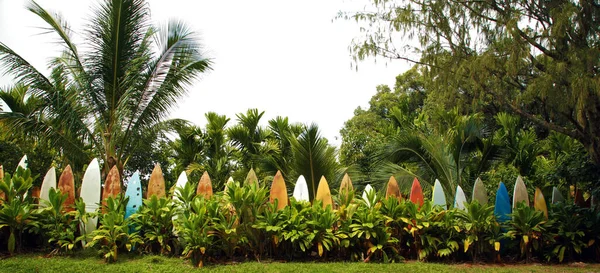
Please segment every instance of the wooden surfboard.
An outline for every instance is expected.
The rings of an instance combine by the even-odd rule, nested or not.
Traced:
[[[424,199],[422,189],[420,183],[416,177],[415,177],[411,188],[410,201],[419,206],[419,208],[423,205],[424,201]]]
[[[447,209],[445,194],[441,185],[440,181],[436,178],[434,185],[432,197],[434,207],[435,205],[440,206],[445,210]]]
[[[535,210],[542,211],[547,221],[548,217],[548,211],[546,202],[541,190],[537,187],[536,186],[534,197],[534,206]]]
[[[66,193],[68,194],[66,199],[63,205],[63,211],[69,212],[74,211],[75,195],[74,177],[70,165],[67,165],[61,174],[58,183],[58,188],[63,194]]]
[[[224,188],[223,192],[226,193],[228,189],[229,185],[235,183],[234,179],[232,179],[234,178],[230,176],[226,182]]]
[[[315,200],[321,201],[322,203],[323,208],[325,208],[328,206],[333,206],[333,202],[329,186],[327,181],[324,176],[322,176],[319,183]]]
[[[454,203],[454,208],[465,210],[465,203],[467,203],[466,197],[464,192],[460,186],[461,185],[458,185],[456,191],[456,193]]]
[[[386,192],[386,199],[392,197],[396,197],[399,202],[403,199],[402,198],[400,191],[399,186],[394,176],[390,176],[390,178],[387,185]]]
[[[564,202],[564,198],[560,192],[557,187],[553,187],[552,196],[552,204],[556,204],[560,202]]]
[[[303,175],[300,175],[297,180],[296,184],[294,188],[293,195],[294,199],[299,202],[304,201],[309,202],[309,193],[307,183]]]
[[[162,198],[166,197],[166,191],[164,178],[160,164],[156,163],[154,168],[150,177],[149,183],[148,186],[147,197],[149,200],[152,195],[156,195],[158,198]]]
[[[339,192],[341,193],[345,191],[347,192],[353,190],[353,185],[351,179],[347,173],[344,176],[340,185]]]
[[[92,213],[97,211],[101,196],[101,179],[100,168],[98,162],[95,157],[90,163],[87,168],[84,174],[83,179],[81,186],[80,192],[80,196],[82,200],[85,204],[85,209],[87,213]],[[85,231],[88,237],[87,239],[90,239],[89,235],[96,229],[97,225],[97,216],[92,218],[88,218],[86,222],[81,222],[80,225],[81,229]],[[85,247],[85,239],[82,242]]]
[[[0,204],[2,204],[5,198],[5,193],[2,191],[0,191]],[[3,167],[4,166],[0,165],[0,179],[4,179],[4,172]]]
[[[514,209],[516,208],[518,203],[524,202],[527,206],[530,206],[529,199],[526,187],[523,180],[521,176],[519,175],[516,181],[516,183],[514,187],[513,198],[512,208]]]
[[[51,188],[57,189],[56,173],[55,168],[51,167],[46,174],[43,179],[40,191],[40,199],[44,200],[49,201],[49,192]],[[41,206],[45,208],[44,202],[40,202]]]
[[[478,202],[482,205],[487,205],[488,203],[488,199],[487,192],[485,188],[485,186],[480,178],[478,177],[475,182],[472,195],[472,200]]]
[[[109,196],[114,198],[121,193],[122,189],[121,184],[121,180],[120,176],[119,171],[116,165],[111,168],[111,169],[106,177],[102,194],[102,212],[106,214],[106,201]]]
[[[496,197],[494,213],[496,217],[498,223],[503,223],[509,221],[511,218],[510,213],[511,215],[511,205],[509,199],[508,192],[504,184],[505,183],[500,182],[499,188],[496,194]]]
[[[282,175],[280,171],[278,171],[275,176],[272,183],[270,191],[270,202],[273,203],[277,200],[277,210],[281,210],[282,209],[288,205],[288,199],[286,186]]]
[[[362,199],[366,202],[369,207],[370,207],[374,204],[371,204],[368,198],[368,194],[371,192],[375,192],[375,191],[370,184],[367,184],[364,189],[362,195]]]
[[[139,171],[136,171],[128,181],[125,196],[129,198],[127,203],[126,208],[125,218],[129,218],[133,214],[138,212],[142,205],[142,188],[140,179],[139,175]]]
[[[212,183],[209,175],[207,171],[205,171],[202,176],[199,182],[196,193],[198,195],[202,195],[206,199],[207,199],[211,198],[213,194]]]
[[[258,187],[259,186],[259,182],[256,174],[252,167],[245,178],[244,184],[254,184]]]

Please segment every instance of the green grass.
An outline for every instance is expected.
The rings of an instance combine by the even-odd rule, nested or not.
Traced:
[[[183,272],[192,271],[227,272],[292,272],[296,273],[309,272],[338,272],[342,273],[361,272],[490,272],[541,272],[545,273],[554,272],[600,272],[600,264],[543,265],[526,265],[520,264],[516,265],[490,264],[484,265],[462,264],[447,264],[412,262],[393,264],[365,263],[356,262],[348,263],[337,262],[333,263],[316,263],[312,262],[296,263],[274,262],[248,262],[232,264],[212,264],[196,270],[185,260],[178,258],[170,258],[159,256],[121,256],[119,262],[112,264],[107,264],[97,257],[88,255],[81,255],[46,258],[43,254],[26,254],[13,257],[0,260],[0,271],[13,273],[22,272],[58,272],[62,273],[81,272]]]

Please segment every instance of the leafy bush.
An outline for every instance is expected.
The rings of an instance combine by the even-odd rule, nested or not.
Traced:
[[[51,254],[55,254],[61,251],[72,251],[77,243],[81,241],[82,237],[76,237],[78,221],[75,219],[78,212],[74,211],[64,213],[62,207],[68,196],[68,193],[62,193],[58,190],[51,188],[49,192],[49,200],[40,200],[43,206],[39,210],[39,217],[43,233],[47,239],[47,241],[53,248]]]

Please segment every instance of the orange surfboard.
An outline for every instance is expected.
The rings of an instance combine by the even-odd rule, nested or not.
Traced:
[[[319,183],[316,195],[315,200],[320,200],[322,203],[323,208],[326,208],[329,204],[329,206],[333,206],[333,202],[329,186],[327,181],[324,176],[322,176]]]
[[[63,210],[67,212],[74,211],[75,195],[74,177],[70,165],[69,164],[63,171],[59,179],[57,186],[61,193],[65,194],[66,192],[68,195],[63,205]]]
[[[534,195],[534,206],[535,210],[541,211],[543,212],[546,219],[547,221],[548,217],[548,211],[546,202],[541,190],[537,187],[536,187]]]
[[[411,202],[418,205],[420,209],[424,202],[424,199],[422,189],[420,183],[416,177],[415,176],[411,189],[410,198]]]
[[[288,205],[288,199],[286,186],[282,175],[280,171],[278,171],[274,177],[270,191],[270,203],[274,203],[276,199],[278,200],[277,207],[278,210],[282,209]]]
[[[391,176],[388,182],[386,192],[386,199],[392,197],[394,197],[398,199],[398,201],[401,201],[402,199],[401,192],[400,194],[399,186],[394,176]]]
[[[147,196],[149,199],[152,195],[156,195],[159,199],[160,198],[166,197],[166,193],[164,177],[160,165],[157,163],[154,168],[150,177],[149,183],[148,186]]]
[[[253,168],[251,168],[247,175],[245,179],[244,184],[254,184],[257,186],[259,185],[257,176]]]
[[[122,188],[121,187],[121,180],[120,176],[119,171],[116,165],[111,168],[111,169],[106,177],[102,194],[102,210],[104,214],[105,212],[106,200],[109,196],[114,198],[121,193]]]
[[[2,191],[0,191],[0,204],[2,204],[4,199],[5,199],[5,193]],[[4,179],[4,174],[3,167],[4,166],[0,165],[0,179]]]
[[[209,175],[207,171],[205,171],[202,176],[199,182],[197,189],[197,195],[203,195],[205,199],[210,199],[213,194],[212,183]]]

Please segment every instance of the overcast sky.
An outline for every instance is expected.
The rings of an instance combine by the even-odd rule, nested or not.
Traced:
[[[350,11],[362,8],[361,1],[338,0],[264,1],[229,1],[155,0],[150,2],[153,21],[164,22],[171,17],[183,20],[199,33],[209,55],[214,61],[214,70],[206,74],[190,88],[188,97],[182,100],[172,113],[172,117],[183,118],[202,126],[206,123],[204,113],[211,111],[231,117],[230,125],[235,123],[235,113],[245,112],[249,108],[257,108],[265,113],[263,124],[269,119],[279,115],[289,117],[291,122],[317,123],[325,136],[334,144],[340,145],[339,131],[358,106],[366,106],[377,85],[384,84],[393,85],[397,75],[408,69],[409,64],[400,61],[370,60],[359,63],[358,72],[351,66],[352,62],[348,49],[351,39],[361,34],[355,22],[333,19],[339,10]],[[43,22],[24,8],[26,0],[0,0],[0,40],[47,74],[48,59],[58,54],[55,36],[41,35]],[[96,1],[68,0],[38,0],[43,8],[59,12],[68,20],[75,31],[80,32]],[[11,79],[0,75],[0,86],[11,84]]]

